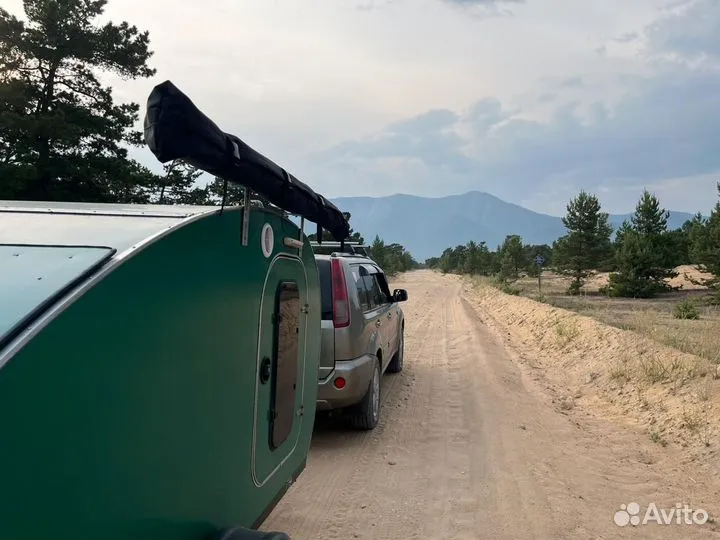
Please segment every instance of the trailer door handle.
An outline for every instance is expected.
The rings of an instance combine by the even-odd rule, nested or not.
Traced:
[[[266,384],[270,378],[271,374],[271,361],[269,357],[264,357],[261,364],[259,376],[261,384]]]

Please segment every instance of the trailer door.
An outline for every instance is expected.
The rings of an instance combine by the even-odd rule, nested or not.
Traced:
[[[303,418],[301,409],[304,377],[305,313],[303,307],[307,302],[307,292],[304,269],[299,259],[280,257],[273,262],[268,272],[262,300],[259,343],[258,376],[254,437],[253,476],[260,485],[270,478],[295,449]]]

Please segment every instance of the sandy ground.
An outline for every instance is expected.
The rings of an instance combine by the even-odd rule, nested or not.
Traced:
[[[703,473],[680,446],[660,446],[634,425],[604,416],[601,408],[579,407],[569,410],[559,405],[555,390],[526,360],[527,351],[514,349],[511,328],[503,327],[503,320],[484,310],[482,300],[461,278],[419,270],[405,275],[392,286],[407,288],[405,369],[401,374],[384,376],[382,420],[377,429],[368,433],[351,432],[326,422],[318,422],[307,469],[261,528],[287,532],[293,540],[388,539],[500,539],[720,538],[713,516],[720,516],[720,494],[716,475]],[[649,503],[668,511],[678,502],[706,510],[712,518],[706,525],[654,524],[620,527],[613,522],[614,513],[633,501],[641,506],[641,519]]]
[[[468,279],[464,289],[465,296],[480,317],[485,317],[485,322],[507,330],[502,334],[503,340],[523,366],[529,369],[533,379],[544,386],[565,411],[577,409],[613,421],[630,422],[660,443],[676,444],[686,449],[699,465],[713,463],[720,468],[720,455],[717,448],[720,435],[720,367],[709,360],[661,343],[664,336],[651,337],[605,324],[596,318],[525,298],[498,293],[497,289],[476,279],[473,287]],[[708,328],[691,321],[677,321],[685,324],[685,332],[717,331],[717,326]],[[613,305],[623,305],[624,299],[612,299]],[[621,312],[607,312],[620,318]]]
[[[703,281],[712,278],[710,274],[702,272],[696,267],[692,265],[682,265],[675,268],[676,276],[666,281],[672,287],[681,290],[698,290],[706,288],[702,284]],[[588,279],[585,288],[588,290],[596,290],[609,284],[609,272],[597,273]]]

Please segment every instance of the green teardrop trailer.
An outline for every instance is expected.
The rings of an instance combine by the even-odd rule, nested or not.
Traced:
[[[318,270],[307,238],[286,212],[297,214],[327,228],[341,241],[349,229],[338,209],[232,135],[224,134],[169,82],[156,86],[147,104],[146,141],[161,162],[181,157],[209,172],[251,188],[279,207],[245,204],[239,207],[212,207],[9,202],[0,205],[0,540],[171,540],[287,538],[284,534],[254,532],[305,466],[314,420],[320,340],[320,299]]]

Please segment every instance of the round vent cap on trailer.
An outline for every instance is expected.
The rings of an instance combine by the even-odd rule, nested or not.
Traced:
[[[262,230],[261,235],[261,246],[263,254],[266,258],[271,256],[273,251],[274,245],[274,232],[271,225],[269,223],[265,223]]]

